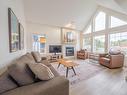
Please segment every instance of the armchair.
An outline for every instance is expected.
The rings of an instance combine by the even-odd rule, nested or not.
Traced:
[[[107,67],[111,69],[115,68],[119,68],[123,66],[124,62],[124,55],[122,54],[113,55],[109,54],[111,55],[105,54],[101,55],[100,55],[99,59],[99,63],[102,65]]]
[[[88,55],[87,50],[79,50],[81,51],[77,51],[77,59],[84,59],[84,60],[88,58]]]

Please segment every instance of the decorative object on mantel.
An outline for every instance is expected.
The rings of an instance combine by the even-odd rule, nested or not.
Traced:
[[[15,52],[19,50],[20,43],[19,38],[19,22],[15,14],[14,13],[11,9],[12,8],[8,8],[8,17],[9,31],[9,42],[10,48],[10,52]]]
[[[19,23],[19,28],[20,38],[19,36],[20,40],[19,38],[20,44],[20,50],[24,49],[24,29],[21,23]]]
[[[76,44],[76,31],[72,30],[73,29],[68,29],[62,28],[62,42],[65,44]]]

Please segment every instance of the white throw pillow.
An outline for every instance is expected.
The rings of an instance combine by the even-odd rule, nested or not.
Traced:
[[[121,52],[121,48],[116,46],[117,47],[112,47],[109,52],[110,54],[115,55],[122,53]]]
[[[32,71],[36,76],[38,78],[41,80],[49,80],[53,78],[54,76],[54,74],[52,72],[46,65],[38,63],[38,64],[29,63],[28,65]]]

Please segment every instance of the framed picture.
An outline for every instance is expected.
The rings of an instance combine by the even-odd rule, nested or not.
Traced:
[[[62,39],[64,44],[76,44],[76,35],[74,30],[68,29],[64,29],[63,27],[62,32]]]
[[[19,50],[19,45],[20,47],[19,42],[20,44],[19,39],[19,22],[16,16],[12,10],[10,9],[12,8],[8,8],[8,16],[9,30],[9,42],[10,48],[10,52],[15,52]]]
[[[20,46],[20,50],[23,50],[24,48],[24,29],[21,23],[19,23],[19,30],[20,38],[19,36]]]

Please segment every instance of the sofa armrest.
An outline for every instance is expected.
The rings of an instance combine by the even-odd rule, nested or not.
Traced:
[[[47,60],[47,57],[41,57],[41,60]]]
[[[108,53],[103,53],[105,54],[99,54],[99,57],[106,57],[107,54],[108,56]]]
[[[50,66],[51,66],[50,62],[47,60],[41,60],[41,62],[39,62],[49,67]]]
[[[69,95],[69,82],[65,77],[59,76],[61,77],[56,77],[48,81],[43,81],[31,84],[32,85],[23,86],[7,92],[2,94],[3,95]]]

